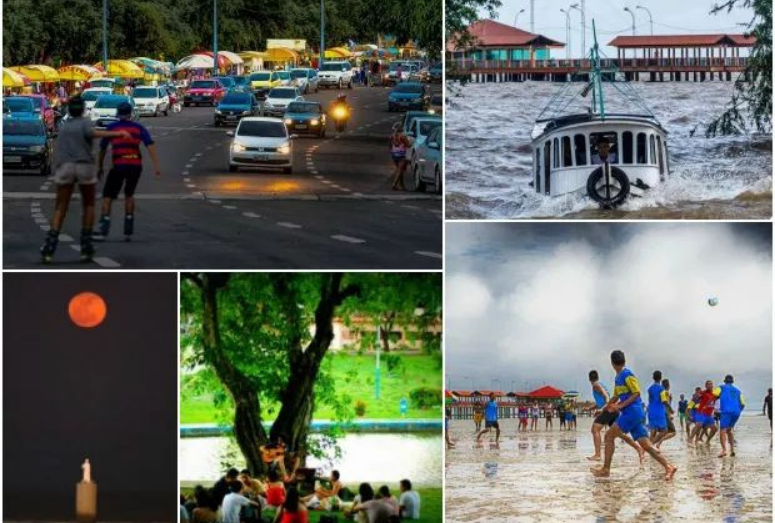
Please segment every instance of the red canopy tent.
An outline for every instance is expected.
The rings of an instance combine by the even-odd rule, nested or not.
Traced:
[[[540,388],[529,393],[528,396],[533,399],[561,399],[566,392],[550,386],[545,386]]]

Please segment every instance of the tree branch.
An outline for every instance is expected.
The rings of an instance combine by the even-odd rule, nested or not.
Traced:
[[[197,285],[201,290],[204,284],[201,278],[197,274],[193,273],[189,273],[181,272],[181,279],[188,280],[192,282]]]

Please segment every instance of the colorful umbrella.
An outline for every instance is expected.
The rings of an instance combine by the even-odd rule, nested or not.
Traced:
[[[25,85],[29,85],[30,81],[26,76],[13,70],[7,68],[3,68],[3,87],[24,87]]]
[[[178,71],[192,69],[211,69],[213,66],[213,58],[204,54],[194,54],[186,57],[180,60],[174,67],[173,71]],[[221,59],[225,61],[225,57]],[[219,68],[221,65],[219,62]]]
[[[60,80],[81,81],[89,81],[89,80],[103,77],[103,72],[97,68],[87,65],[73,65],[61,67],[58,70]]]
[[[27,65],[25,66],[16,66],[9,68],[28,77],[33,82],[49,83],[58,82],[60,79],[58,72],[54,69],[48,66],[42,65]]]
[[[144,74],[143,70],[135,63],[129,60],[108,60],[108,69],[107,74],[109,77],[128,78],[137,78],[135,79],[143,78]],[[101,61],[93,66],[100,70],[104,71]]]

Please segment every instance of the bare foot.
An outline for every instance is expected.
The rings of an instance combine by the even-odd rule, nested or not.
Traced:
[[[595,477],[602,478],[606,478],[610,476],[610,471],[603,468],[604,467],[596,468],[593,467],[589,469]]]
[[[669,465],[666,469],[665,478],[665,480],[672,480],[674,476],[678,469],[674,466],[673,465]]]
[[[639,456],[639,461],[641,466],[643,466],[644,465],[646,452],[642,448],[638,450]]]
[[[718,456],[718,458],[723,458],[727,456],[727,455],[726,451],[722,451]]]
[[[599,455],[592,455],[594,456],[589,456],[585,459],[592,461],[599,461],[601,460],[601,456]]]

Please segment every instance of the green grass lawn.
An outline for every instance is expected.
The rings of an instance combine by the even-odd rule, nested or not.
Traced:
[[[419,387],[439,389],[439,407],[424,410],[412,407],[411,402],[406,418],[440,418],[442,413],[441,401],[442,389],[442,372],[437,357],[425,355],[402,355],[398,369],[389,372],[383,360],[381,368],[381,397],[379,401],[375,399],[375,357],[371,355],[355,355],[339,353],[326,355],[332,362],[332,370],[340,392],[351,396],[353,405],[358,399],[366,403],[365,419],[389,419],[400,418],[399,403],[401,398],[409,398],[410,391]],[[186,386],[188,376],[182,375],[181,382],[180,420],[182,424],[205,423],[214,423],[216,416],[211,395],[194,395]],[[315,419],[333,419],[335,414],[329,406],[319,405],[314,414]],[[273,414],[265,414],[264,421],[273,421],[277,411],[276,407]],[[262,409],[263,413],[267,413],[267,406],[264,402]]]
[[[420,495],[421,501],[421,518],[416,522],[421,523],[439,523],[443,521],[442,508],[442,488],[418,488],[417,490]],[[310,511],[310,523],[317,523],[321,516],[326,512],[318,511]],[[193,488],[181,488],[181,494],[187,497],[193,494]],[[400,491],[398,485],[388,485],[396,497]],[[341,514],[337,514],[341,523],[348,521]],[[381,482],[374,482],[371,486],[382,486]],[[273,513],[273,511],[266,511],[262,514],[266,516]]]

